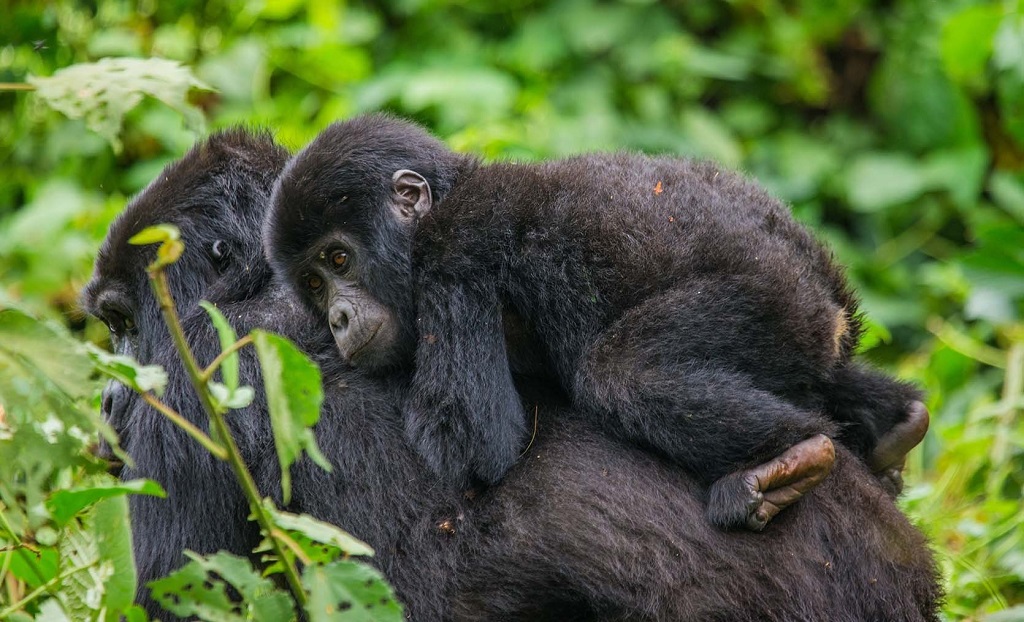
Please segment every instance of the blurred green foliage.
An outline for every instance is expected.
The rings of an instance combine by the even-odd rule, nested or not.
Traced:
[[[951,591],[945,611],[951,619],[1024,619],[1024,227],[1024,2],[959,0],[677,0],[665,1],[399,0],[385,4],[290,0],[99,0],[88,2],[8,2],[0,26],[0,82],[19,84],[69,66],[108,57],[157,57],[181,62],[214,91],[192,91],[209,129],[242,123],[271,127],[285,143],[298,148],[331,121],[364,111],[389,108],[436,129],[452,146],[498,158],[544,158],[593,149],[630,149],[707,157],[746,171],[793,205],[794,212],[832,245],[861,293],[870,328],[864,355],[928,389],[933,430],[911,464],[906,509],[932,537]],[[108,224],[127,199],[195,141],[194,121],[151,98],[126,113],[118,145],[48,107],[38,93],[0,91],[0,301],[66,321],[89,340],[103,340],[104,327],[84,321],[74,302]]]

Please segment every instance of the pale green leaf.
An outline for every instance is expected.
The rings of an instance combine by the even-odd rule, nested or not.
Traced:
[[[303,513],[298,515],[276,509],[272,504],[265,504],[276,525],[287,532],[301,534],[312,542],[337,548],[340,553],[351,556],[374,556],[374,551],[370,546],[336,526],[316,519],[309,515]]]
[[[166,371],[158,365],[144,365],[137,362],[134,358],[110,353],[91,344],[87,344],[88,352],[97,370],[138,392],[145,392],[152,391],[159,396],[163,391],[168,381]]]
[[[225,351],[237,341],[236,333],[226,318],[213,304],[206,301],[201,301],[200,306],[207,311],[218,333],[221,350]],[[220,367],[221,376],[225,385],[232,390],[238,388],[239,378],[239,359],[237,353],[233,353],[224,360]]]
[[[181,113],[189,126],[198,131],[202,130],[203,118],[201,110],[188,103],[187,96],[192,89],[211,90],[208,86],[195,78],[190,69],[177,62],[158,58],[104,58],[94,63],[81,63],[58,70],[50,77],[29,76],[26,80],[36,88],[36,95],[53,108],[73,119],[83,119],[88,127],[108,140],[116,151],[121,149],[121,143],[118,137],[124,116],[147,96],[153,97]]]
[[[215,404],[223,411],[244,408],[250,404],[254,398],[255,393],[253,388],[249,386],[238,387],[233,390],[224,384],[214,381],[210,381],[207,385]]]
[[[180,229],[175,225],[166,223],[162,223],[145,228],[134,235],[129,239],[129,243],[135,245],[145,245],[180,240]]]

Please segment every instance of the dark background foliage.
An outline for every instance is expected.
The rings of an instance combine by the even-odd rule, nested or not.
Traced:
[[[4,3],[0,20],[0,82],[17,84],[74,64],[110,57],[156,57],[180,61],[215,91],[193,90],[192,102],[203,114],[185,115],[151,98],[126,113],[118,144],[51,109],[37,93],[0,89],[0,302],[65,321],[85,340],[104,341],[105,327],[85,319],[74,302],[110,220],[165,164],[183,154],[201,131],[241,123],[272,128],[284,143],[298,148],[331,121],[365,111],[389,109],[425,123],[455,147],[495,158],[537,159],[590,150],[629,149],[711,158],[751,174],[784,200],[834,248],[862,295],[870,328],[863,355],[927,388],[934,421],[928,440],[912,457],[905,508],[933,540],[950,588],[949,618],[1024,619],[1024,566],[1024,2],[906,0],[555,1],[405,0],[381,4],[279,0],[70,1]]]

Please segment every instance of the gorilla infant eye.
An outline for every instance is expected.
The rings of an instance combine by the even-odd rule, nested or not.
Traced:
[[[345,267],[348,261],[348,255],[345,251],[339,250],[335,250],[331,255],[330,259],[333,266],[337,269]]]
[[[309,288],[314,291],[318,290],[322,287],[323,283],[322,279],[318,276],[314,275],[306,275],[306,283]]]

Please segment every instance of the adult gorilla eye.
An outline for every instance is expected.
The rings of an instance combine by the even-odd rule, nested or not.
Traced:
[[[331,255],[330,260],[335,269],[340,269],[345,267],[348,261],[348,253],[340,250],[335,250]]]
[[[314,275],[308,275],[306,278],[306,283],[309,288],[314,291],[318,290],[322,287],[323,283],[322,279],[318,276]]]

